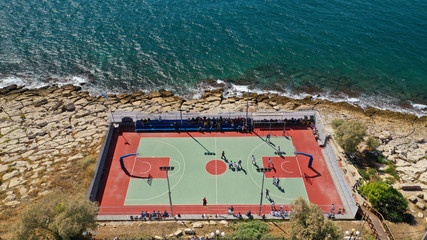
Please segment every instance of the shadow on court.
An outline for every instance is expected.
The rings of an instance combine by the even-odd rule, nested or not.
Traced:
[[[252,131],[255,135],[259,137],[262,141],[266,143],[271,147],[277,151],[276,147],[275,149],[275,144],[270,141],[268,141],[266,140],[257,133],[254,131]]]
[[[312,179],[315,178],[322,176],[320,172],[319,172],[313,168],[310,168],[310,169],[317,174],[310,176],[305,173],[304,172],[304,177],[309,184],[312,185]]]
[[[196,142],[206,151],[205,154],[206,155],[215,155],[215,153],[211,152],[203,145],[195,138],[188,132],[185,132]]]

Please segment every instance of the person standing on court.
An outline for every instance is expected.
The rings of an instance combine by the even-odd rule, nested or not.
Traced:
[[[272,159],[270,158],[269,157],[268,167],[270,167],[270,165],[274,166],[273,163]]]
[[[269,143],[270,141],[270,133],[268,133],[266,137],[266,139]]]
[[[254,155],[252,155],[252,164],[255,165],[256,163],[256,161]]]
[[[267,190],[266,188],[266,198],[269,198],[270,197],[269,192],[268,188]]]
[[[223,150],[222,153],[221,159],[226,160],[225,153]]]
[[[207,201],[205,196],[203,199],[203,206],[206,206],[207,205]]]

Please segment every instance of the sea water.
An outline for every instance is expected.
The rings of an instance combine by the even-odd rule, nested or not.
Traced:
[[[381,1],[339,0],[291,0],[287,1],[271,0],[205,0],[171,0],[165,1],[141,0],[0,0],[0,88],[14,83],[32,88],[46,85],[81,84],[93,94],[156,90],[167,89],[187,98],[196,98],[200,88],[209,89],[221,86],[229,96],[248,91],[263,93],[270,92],[299,98],[310,95],[316,98],[337,101],[345,101],[363,106],[370,106],[427,115],[427,2],[423,0],[406,1],[400,0]]]

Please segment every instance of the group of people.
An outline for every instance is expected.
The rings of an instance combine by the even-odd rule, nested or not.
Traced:
[[[277,210],[273,210],[271,211],[271,215],[275,217],[280,217],[285,218],[292,215],[292,210],[288,211],[289,210],[283,210],[283,205],[280,210],[281,211]]]
[[[157,212],[153,210],[152,214],[147,211],[141,211],[141,217],[142,219],[155,220],[159,220],[163,218],[167,218],[170,217],[170,214],[169,214],[166,209],[162,214],[160,211],[157,211]]]

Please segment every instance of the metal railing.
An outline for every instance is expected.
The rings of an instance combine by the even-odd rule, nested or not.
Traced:
[[[395,239],[392,233],[388,227],[388,226],[385,221],[385,220],[381,213],[380,213],[367,203],[365,202],[363,202],[363,206],[367,208],[367,209],[378,217],[383,227],[383,228],[387,234],[390,240],[394,240]]]

